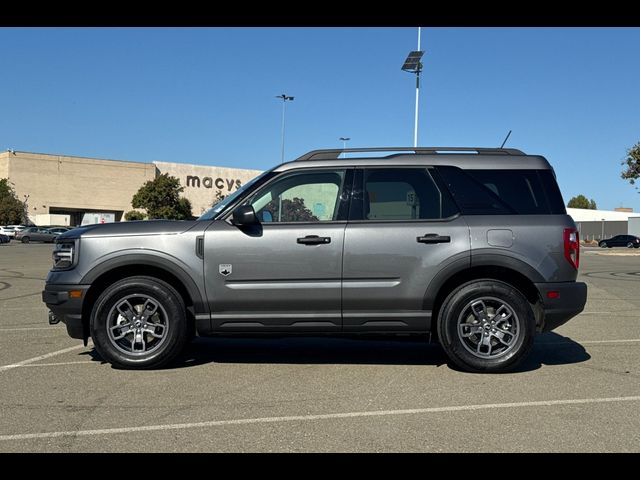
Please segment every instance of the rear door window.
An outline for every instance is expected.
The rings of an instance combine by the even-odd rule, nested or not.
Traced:
[[[363,171],[359,169],[356,182],[362,186],[356,187],[359,194],[353,200],[350,218],[354,220],[385,221],[437,220],[452,217],[458,213],[457,209],[448,192],[442,192],[432,178],[427,168],[368,168]]]

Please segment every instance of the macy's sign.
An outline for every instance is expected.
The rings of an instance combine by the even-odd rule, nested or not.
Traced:
[[[202,179],[198,176],[187,175],[186,180],[186,187],[200,188],[202,186],[205,188],[212,188],[214,187],[219,190],[223,190],[226,186],[226,191],[231,191],[234,186],[237,190],[241,185],[240,179],[231,179],[219,177],[215,179],[211,177],[202,177]]]

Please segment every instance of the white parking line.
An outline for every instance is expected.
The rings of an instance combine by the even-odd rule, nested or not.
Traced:
[[[22,365],[18,368],[37,367],[60,366],[66,365],[89,364],[98,364],[101,362],[87,361],[76,361],[74,362],[66,362],[52,363],[34,364]]]
[[[369,411],[293,416],[271,417],[211,421],[191,423],[157,425],[89,430],[48,432],[39,433],[8,435],[0,435],[0,441],[38,439],[74,436],[88,436],[155,431],[179,430],[234,425],[323,420],[350,418],[437,413],[512,408],[591,404],[619,402],[631,402],[640,401],[640,396],[575,399],[510,403],[470,405],[400,410]]]
[[[640,339],[624,339],[602,340],[585,340],[573,339],[569,341],[545,341],[537,343],[537,345],[542,346],[542,345],[547,346],[559,345],[572,344],[588,345],[593,344],[604,344],[631,343],[635,343],[640,342]]]
[[[592,315],[590,314],[599,315],[614,315],[614,314],[618,317],[629,317],[633,318],[640,317],[640,314],[636,313],[624,314],[624,312],[628,312],[630,310],[625,310],[620,312],[612,311],[584,311],[579,314],[580,315]]]
[[[3,307],[2,310],[5,311],[10,311],[37,310],[41,310],[46,313],[47,311],[46,307],[42,305],[37,305],[39,306],[31,306],[9,307]],[[2,301],[1,298],[0,301]]]
[[[50,327],[17,327],[15,328],[0,328],[0,332],[7,331],[15,331],[36,330],[49,330],[53,332],[53,331],[62,332],[66,333],[66,330],[54,329],[56,328]]]
[[[61,350],[42,355],[35,357],[16,363],[4,366],[0,366],[0,372],[3,372],[12,369],[20,367],[26,365],[58,355],[80,349],[85,348],[82,344]]]
[[[576,340],[577,343],[584,344],[596,344],[617,343],[629,343],[640,342],[640,339],[619,339],[617,340],[600,340],[582,341]]]

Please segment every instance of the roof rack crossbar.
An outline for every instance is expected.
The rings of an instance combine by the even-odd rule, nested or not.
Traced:
[[[485,154],[525,155],[525,153],[517,149],[509,148],[466,147],[374,147],[372,148],[353,148],[313,150],[299,157],[294,161],[320,160],[337,159],[342,153],[363,152],[413,152],[416,154],[433,154],[457,152],[472,152],[480,155]]]

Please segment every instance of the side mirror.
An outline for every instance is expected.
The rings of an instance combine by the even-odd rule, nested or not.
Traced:
[[[248,226],[261,224],[255,212],[254,208],[250,205],[243,205],[236,208],[233,212],[232,219],[233,217],[233,224],[237,226]]]

